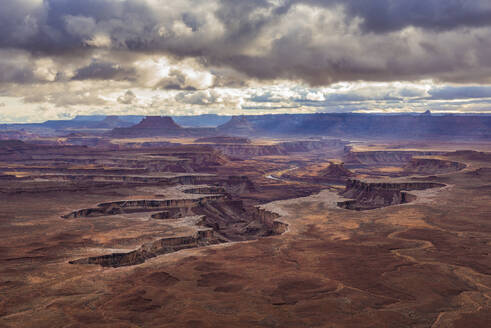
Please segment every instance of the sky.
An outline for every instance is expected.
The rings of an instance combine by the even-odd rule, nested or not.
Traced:
[[[70,119],[77,115],[99,114],[124,115],[193,115],[211,113],[232,115],[274,113],[350,112],[410,112],[491,113],[491,0],[205,0],[0,0],[0,122],[39,122],[50,119]]]

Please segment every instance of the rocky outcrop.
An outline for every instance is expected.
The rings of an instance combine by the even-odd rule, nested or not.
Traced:
[[[441,155],[445,152],[441,152],[429,151],[428,152],[422,151],[353,151],[348,147],[343,157],[344,163],[352,165],[404,165],[410,162],[413,157],[418,156],[428,156]]]
[[[111,136],[116,137],[121,137],[125,138],[163,136],[187,136],[188,134],[185,129],[175,123],[171,117],[162,116],[147,116],[139,123],[130,127],[124,128],[116,128],[111,131]]]
[[[106,255],[86,258],[68,262],[71,264],[96,264],[105,267],[117,267],[134,265],[143,263],[148,259],[163,254],[175,252],[184,249],[205,246],[220,243],[220,239],[216,237],[211,229],[197,231],[196,235],[189,236],[166,238],[161,239],[154,242],[143,245],[138,249],[127,253],[114,253]]]
[[[168,183],[173,185],[177,184],[186,185],[210,185],[222,187],[230,194],[238,194],[243,193],[247,191],[256,191],[256,187],[252,181],[246,176],[227,176],[223,177],[217,176],[203,176],[193,175],[187,176],[181,176],[170,178],[168,179]]]
[[[208,229],[199,229],[194,236],[165,238],[143,245],[138,249],[127,253],[116,253],[71,261],[72,264],[97,264],[103,266],[116,267],[132,265],[143,263],[147,259],[163,254],[175,252],[183,249],[206,246],[223,242],[249,240],[267,236],[283,234],[288,228],[287,224],[276,220],[280,215],[252,206],[247,206],[240,200],[215,199],[211,200],[190,201],[183,203],[178,200],[167,203],[176,207],[170,207],[166,210],[153,214],[152,219],[175,219],[185,216],[202,215],[201,224]],[[160,208],[162,204],[156,201],[130,201],[124,203],[120,202],[99,204],[100,207],[113,209],[140,206],[150,206],[150,209]],[[81,214],[90,215],[94,213],[86,211]],[[184,208],[176,206],[185,204]]]
[[[344,163],[339,163],[339,164],[331,162],[330,162],[329,166],[326,168],[320,171],[319,174],[321,177],[333,180],[346,180],[346,179],[355,175],[354,173],[344,167]]]
[[[263,209],[259,207],[255,207],[255,216],[258,220],[260,222],[270,229],[272,235],[278,235],[282,234],[288,230],[288,224],[277,220],[280,216],[279,214]]]
[[[215,144],[213,147],[229,157],[244,159],[260,156],[272,156],[285,155],[298,152],[309,152],[314,150],[325,149],[331,150],[337,148],[342,148],[345,143],[340,140],[335,139],[333,140],[305,140],[281,142],[274,144],[261,145],[243,144]]]
[[[462,163],[447,160],[428,158],[412,158],[404,167],[404,173],[411,174],[439,174],[455,172],[465,169],[466,165]]]
[[[224,199],[225,195],[215,195],[213,196],[208,196],[195,199],[180,199],[158,200],[132,200],[111,202],[98,204],[96,208],[89,208],[78,210],[62,216],[62,218],[69,219],[88,217],[108,216],[112,215],[132,213],[162,211],[168,209],[175,209],[190,208],[213,200]]]
[[[336,203],[338,206],[346,209],[357,210],[368,210],[387,206],[407,203],[415,199],[416,197],[404,191],[417,190],[422,190],[432,188],[446,186],[443,184],[432,182],[415,182],[395,183],[363,182],[359,180],[348,180],[344,191],[339,194],[346,198],[351,198],[351,200]]]
[[[230,241],[237,241],[254,239],[260,237],[274,235],[282,233],[280,225],[274,223],[280,215],[252,206],[245,205],[241,200],[226,200],[222,201],[209,202],[193,209],[194,213],[198,215],[203,215],[203,224],[211,228]]]
[[[228,194],[235,195],[247,192],[253,192],[257,191],[256,187],[252,181],[246,176],[225,176],[203,175],[186,175],[171,177],[135,175],[90,175],[80,174],[76,175],[60,174],[54,174],[42,175],[30,174],[27,176],[17,176],[10,174],[5,178],[14,182],[25,181],[29,181],[29,183],[15,184],[0,184],[0,193],[38,192],[41,190],[47,192],[96,190],[100,188],[111,188],[124,186],[126,187],[144,185],[172,186],[179,185],[209,185],[220,188],[224,188]],[[61,185],[60,182],[66,182]]]

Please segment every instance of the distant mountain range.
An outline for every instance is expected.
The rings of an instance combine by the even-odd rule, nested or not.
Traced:
[[[237,116],[221,116],[212,114],[195,116],[164,117],[154,116],[146,118],[142,116],[78,116],[72,120],[49,121],[33,124],[8,124],[0,125],[0,131],[25,131],[30,133],[63,135],[75,131],[83,131],[90,134],[103,134],[115,136],[135,137],[142,136],[231,136],[321,136],[371,138],[405,138],[410,139],[441,138],[450,139],[454,138],[485,139],[491,138],[491,115],[434,115],[428,111],[422,114],[359,114],[351,113],[333,114],[329,113],[309,114],[289,114]]]
[[[248,116],[236,117],[218,128],[230,133],[234,131],[238,135],[263,135],[270,136],[293,135],[322,135],[340,137],[380,137],[403,138],[414,138],[418,139],[425,138],[491,138],[491,115],[432,115],[429,111],[423,114],[409,114],[387,115],[361,114],[348,113],[340,114],[291,114]]]
[[[178,124],[184,127],[215,127],[225,123],[233,116],[224,116],[213,114],[201,114],[203,115],[187,116],[171,116],[174,121]],[[75,117],[72,121],[100,121],[106,117],[102,115],[91,115],[87,116],[83,115],[80,115]],[[131,115],[123,115],[118,117],[123,121],[128,122],[135,124],[140,122],[145,116]]]

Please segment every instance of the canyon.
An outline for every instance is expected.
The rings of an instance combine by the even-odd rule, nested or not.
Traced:
[[[395,128],[386,133],[371,131],[404,120],[419,122],[421,117],[372,118],[373,127],[346,126],[359,120],[357,115],[295,115],[271,125],[276,115],[261,117],[236,117],[217,126],[180,125],[170,118],[154,117],[133,119],[110,117],[104,120],[80,118],[74,122],[47,123],[59,132],[37,133],[8,133],[22,140],[0,140],[0,327],[292,327],[487,327],[491,308],[490,217],[491,145],[481,134],[478,141],[465,139],[477,135],[463,127],[457,132],[468,136],[462,140],[362,138],[366,133],[397,134]],[[452,118],[434,116],[428,126],[454,122]],[[302,131],[315,123],[314,133],[305,136]],[[468,118],[476,129],[485,123]],[[333,133],[319,135],[321,128]],[[84,128],[72,130],[75,123]]]
[[[368,210],[386,206],[403,204],[408,203],[416,198],[416,197],[407,192],[411,190],[421,190],[445,186],[444,184],[431,182],[404,182],[400,183],[386,182],[365,182],[357,180],[348,180],[345,189],[341,194],[343,197],[353,199],[348,201],[338,202],[338,206],[345,209],[362,210]]]

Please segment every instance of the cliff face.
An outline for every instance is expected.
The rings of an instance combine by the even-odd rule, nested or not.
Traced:
[[[414,196],[404,191],[417,190],[422,190],[432,188],[446,186],[442,184],[431,182],[418,182],[396,183],[375,183],[363,182],[359,180],[348,180],[344,191],[339,193],[344,197],[353,199],[348,201],[338,202],[338,206],[343,208],[355,210],[366,210],[393,205],[402,204],[407,203],[414,200]]]
[[[257,156],[271,156],[286,155],[290,153],[301,152],[307,152],[320,149],[330,149],[341,148],[344,146],[345,142],[335,139],[337,140],[308,140],[292,141],[280,142],[276,144],[268,145],[237,144],[215,144],[213,147],[229,157],[245,159]]]
[[[148,244],[143,245],[137,250],[126,253],[115,253],[72,261],[68,262],[71,264],[96,264],[105,267],[114,267],[129,266],[143,263],[148,259],[163,254],[175,252],[184,249],[210,245],[220,243],[219,239],[215,238],[213,231],[207,228],[206,230],[198,231],[195,235],[191,236],[164,238]]]
[[[163,128],[173,130],[179,130],[183,128],[178,125],[177,125],[171,117],[161,116],[146,116],[141,122],[136,125],[132,126],[135,128],[142,128],[152,129],[154,128],[161,129]]]
[[[97,264],[103,266],[115,267],[133,265],[142,263],[147,259],[163,254],[174,252],[182,249],[200,247],[224,242],[249,240],[261,237],[282,234],[287,230],[288,225],[276,220],[280,215],[252,206],[246,206],[241,200],[231,200],[218,196],[209,196],[193,200],[179,200],[159,201],[145,200],[116,202],[99,204],[98,208],[73,212],[65,217],[70,218],[115,214],[120,213],[124,208],[125,214],[129,211],[144,211],[166,210],[152,214],[151,218],[160,220],[167,219],[178,219],[185,216],[202,215],[200,226],[207,227],[198,229],[195,235],[160,239],[150,243],[142,245],[139,249],[126,253],[115,253],[101,256],[91,257],[69,262],[73,264]],[[96,212],[100,208],[108,211]]]
[[[171,117],[149,116],[146,117],[139,123],[130,127],[124,128],[117,128],[113,129],[111,135],[114,137],[141,137],[164,136],[187,136],[188,134],[185,129],[176,124]]]
[[[248,206],[239,200],[220,201],[208,202],[194,209],[194,213],[198,215],[204,215],[203,222],[206,226],[211,228],[222,236],[231,241],[249,240],[264,236],[268,236],[282,233],[278,227],[274,223],[279,216],[275,213],[263,210],[253,206]]]
[[[411,161],[414,156],[426,156],[443,155],[445,152],[441,152],[429,151],[428,152],[422,151],[352,151],[349,147],[344,155],[343,159],[346,164],[363,165],[396,165],[405,164]]]
[[[172,209],[191,208],[213,200],[223,199],[226,196],[220,195],[210,196],[194,199],[181,199],[159,200],[142,200],[120,201],[99,204],[94,208],[88,208],[75,211],[63,216],[63,218],[68,219],[88,217],[92,217],[105,216],[130,213],[145,212],[160,211]]]
[[[463,169],[467,166],[462,163],[447,160],[424,158],[412,158],[404,167],[404,172],[412,174],[434,174],[455,172]]]

